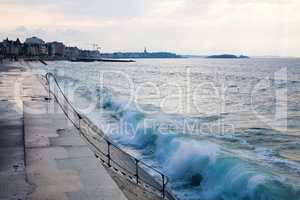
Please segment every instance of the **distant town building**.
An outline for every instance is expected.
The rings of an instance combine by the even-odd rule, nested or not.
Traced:
[[[79,48],[75,47],[66,47],[64,51],[64,58],[68,60],[77,60],[79,58],[80,52]]]
[[[48,49],[48,53],[49,57],[58,58],[62,58],[64,57],[65,49],[66,48],[64,44],[62,42],[58,42],[54,41],[56,42],[51,42],[46,44],[46,45]]]
[[[99,51],[97,50],[80,50],[79,57],[81,59],[99,59],[100,57],[101,56]]]
[[[25,41],[24,46],[26,54],[26,55],[31,56],[47,56],[48,54],[48,50],[45,43],[42,39],[35,37],[30,37],[32,38],[27,38]]]
[[[18,38],[16,41],[10,40],[8,38],[4,40],[3,41],[0,45],[0,53],[1,55],[10,56],[18,56],[22,54],[22,44]]]
[[[33,36],[35,37],[28,38],[25,40],[25,44],[31,44],[32,45],[33,44],[42,45],[46,43],[41,39],[37,37]]]

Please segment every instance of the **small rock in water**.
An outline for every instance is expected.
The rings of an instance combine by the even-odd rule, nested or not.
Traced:
[[[199,186],[201,183],[203,179],[203,178],[200,174],[196,174],[192,176],[191,179],[191,185],[194,186]]]

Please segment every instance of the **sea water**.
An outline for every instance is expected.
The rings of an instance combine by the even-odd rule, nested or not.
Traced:
[[[169,188],[181,199],[222,200],[300,200],[300,59],[290,58],[215,59],[205,59],[140,59],[133,63],[76,63],[64,61],[49,63],[45,70],[55,73],[66,93],[78,110],[84,113],[121,147],[126,151],[165,173],[170,179]]]

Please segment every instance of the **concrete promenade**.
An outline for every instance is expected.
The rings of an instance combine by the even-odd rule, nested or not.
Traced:
[[[125,200],[127,199],[121,190],[82,139],[60,110],[55,113],[48,112],[49,105],[49,101],[44,99],[49,95],[36,76],[17,67],[12,67],[14,63],[9,66],[0,65],[0,173],[0,200],[4,199],[65,200],[93,199],[106,200]]]

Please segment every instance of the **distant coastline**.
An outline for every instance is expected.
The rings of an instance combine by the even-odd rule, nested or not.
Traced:
[[[123,52],[105,53],[101,53],[101,58],[114,59],[129,59],[134,58],[132,59],[147,58],[184,58],[184,57],[175,53],[169,52],[149,52],[145,51],[143,52]]]
[[[246,59],[250,58],[250,57],[243,55],[238,56],[231,54],[221,54],[219,55],[212,55],[204,57],[206,58],[210,58],[208,59],[212,58],[216,58],[231,59]]]
[[[145,46],[144,51],[138,52],[116,52],[110,53],[100,52],[99,49],[101,49],[97,44],[93,44],[95,50],[87,50],[81,49],[75,46],[65,46],[63,42],[59,42],[55,41],[51,42],[46,42],[42,39],[34,36],[26,39],[23,43],[18,39],[16,41],[10,40],[7,38],[0,42],[0,59],[8,58],[12,60],[18,60],[18,58],[22,58],[30,60],[45,60],[49,61],[54,60],[66,60],[76,62],[92,62],[96,61],[111,62],[133,62],[133,60],[123,60],[126,59],[165,59],[188,58],[219,58],[234,59],[249,58],[248,56],[242,55],[238,56],[231,54],[209,55],[201,55],[203,56],[195,55],[181,55],[171,52],[162,51],[156,52],[148,52]]]

